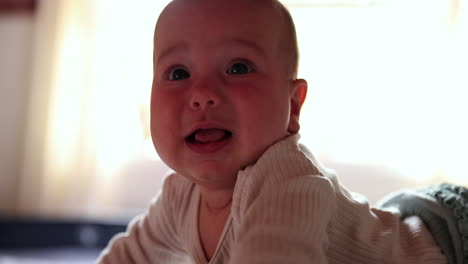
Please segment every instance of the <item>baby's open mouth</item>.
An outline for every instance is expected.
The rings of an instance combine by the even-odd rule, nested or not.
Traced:
[[[232,137],[232,132],[231,132],[227,130],[215,128],[211,128],[207,129],[199,129],[195,131],[185,138],[186,141],[190,143],[197,144],[206,144],[224,141]]]

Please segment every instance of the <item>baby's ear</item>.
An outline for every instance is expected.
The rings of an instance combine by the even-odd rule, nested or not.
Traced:
[[[301,108],[305,100],[307,92],[307,82],[303,79],[297,79],[292,82],[291,87],[291,106],[289,123],[288,128],[288,132],[292,134],[298,133],[300,128],[299,117]]]

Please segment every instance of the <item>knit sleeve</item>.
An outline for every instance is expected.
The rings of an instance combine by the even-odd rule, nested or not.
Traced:
[[[172,175],[165,179],[161,196],[151,203],[149,210],[144,214],[133,219],[128,228],[126,233],[120,234],[114,237],[106,248],[101,254],[96,263],[103,264],[125,264],[136,263],[140,264],[149,263],[181,263],[185,262],[185,254],[180,242],[175,216],[174,210],[172,210],[174,199],[171,194],[176,193],[173,189],[176,188]]]
[[[301,176],[288,179],[276,184],[266,184],[243,213],[236,242],[233,248],[231,263],[267,263],[271,264],[278,263],[328,263],[326,255],[328,244],[327,229],[336,207],[333,187],[329,179],[319,176]]]

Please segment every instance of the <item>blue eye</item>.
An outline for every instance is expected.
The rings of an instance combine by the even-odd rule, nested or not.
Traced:
[[[172,81],[176,81],[186,79],[190,77],[190,73],[186,70],[182,68],[175,68],[171,70],[170,71],[168,75],[168,79]]]
[[[228,74],[235,75],[247,74],[253,71],[252,67],[247,63],[242,62],[239,62],[232,64],[226,71]]]

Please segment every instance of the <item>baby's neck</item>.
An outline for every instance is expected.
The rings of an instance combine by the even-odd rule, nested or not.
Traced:
[[[226,211],[226,209],[230,208],[232,200],[233,193],[233,189],[223,189],[219,190],[215,189],[208,189],[200,186],[201,198],[201,206],[204,206],[211,213],[216,215],[222,212]]]
[[[210,261],[214,254],[221,237],[222,233],[231,210],[232,198],[233,191],[226,190],[216,191],[200,188],[201,192],[201,196],[199,208],[198,231],[199,231],[200,241],[207,261]]]

